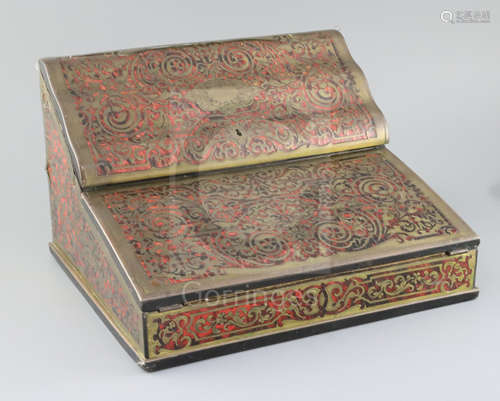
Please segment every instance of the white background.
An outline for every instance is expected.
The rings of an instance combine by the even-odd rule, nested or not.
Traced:
[[[499,263],[500,241],[500,3],[492,1],[471,2],[395,2],[317,1],[181,1],[177,2],[115,1],[56,2],[47,0],[29,3],[3,1],[0,6],[1,76],[0,97],[1,123],[0,168],[1,252],[0,311],[0,400],[145,400],[306,399],[432,400],[499,399],[500,281]],[[132,362],[51,257],[46,244],[50,241],[48,187],[44,169],[44,148],[37,74],[34,67],[38,58],[135,47],[305,31],[338,27],[343,33],[355,59],[366,73],[373,95],[388,119],[391,136],[390,149],[425,179],[481,236],[478,284],[482,292],[477,300],[209,360],[151,374],[145,373]],[[442,9],[490,9],[491,24],[445,24],[439,19]]]

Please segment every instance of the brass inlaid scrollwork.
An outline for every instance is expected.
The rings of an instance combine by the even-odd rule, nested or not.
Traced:
[[[384,268],[379,267],[357,273],[339,274],[326,278],[279,286],[241,295],[222,297],[214,301],[199,301],[177,311],[154,313],[150,318],[148,326],[150,349],[153,355],[164,355],[191,347],[199,347],[229,341],[235,337],[260,335],[283,329],[302,326],[342,317],[444,295],[472,288],[475,263],[475,251],[470,251],[461,255],[434,257]]]
[[[288,262],[305,262],[317,258],[366,250],[391,241],[397,246],[404,243],[455,233],[456,229],[432,202],[425,197],[420,189],[380,153],[375,152],[343,160],[328,158],[254,169],[243,172],[204,176],[197,179],[156,184],[146,187],[113,191],[103,196],[104,201],[128,240],[149,277],[176,283],[222,275],[230,275],[237,269],[277,268]]]

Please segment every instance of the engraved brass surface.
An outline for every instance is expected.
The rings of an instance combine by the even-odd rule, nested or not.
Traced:
[[[276,333],[409,304],[473,290],[476,261],[476,249],[462,254],[450,256],[444,254],[343,274],[335,274],[330,276],[260,289],[254,292],[191,302],[182,309],[147,313],[147,324],[150,358],[167,357],[227,343]]]
[[[386,143],[388,138],[384,117],[372,99],[364,75],[353,60],[340,33],[335,30],[249,39],[137,50],[42,60],[41,66],[58,108],[58,114],[65,130],[81,186],[86,187],[246,165],[369,147]]]
[[[236,172],[232,170],[193,177],[167,179],[148,183],[108,188],[87,193],[85,201],[113,248],[123,261],[126,270],[145,300],[158,298],[166,306],[168,297],[277,278],[285,279],[295,274],[317,274],[326,269],[377,263],[378,258],[403,258],[412,253],[431,253],[435,248],[477,240],[477,236],[447,205],[410,170],[385,148],[370,151],[252,168]]]

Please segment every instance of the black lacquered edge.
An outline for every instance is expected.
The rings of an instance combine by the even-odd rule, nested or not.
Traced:
[[[72,272],[70,267],[68,267],[54,248],[54,244],[49,244],[49,249],[59,265],[87,301],[95,312],[130,356],[135,361],[141,365],[144,360],[129,344],[120,332],[116,328],[108,318],[105,313],[96,303]]]

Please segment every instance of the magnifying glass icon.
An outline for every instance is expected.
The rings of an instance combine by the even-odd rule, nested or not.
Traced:
[[[452,23],[452,25],[455,21],[454,20],[454,15],[452,11],[447,10],[443,10],[441,13],[440,17],[442,21],[442,22],[447,23]]]

